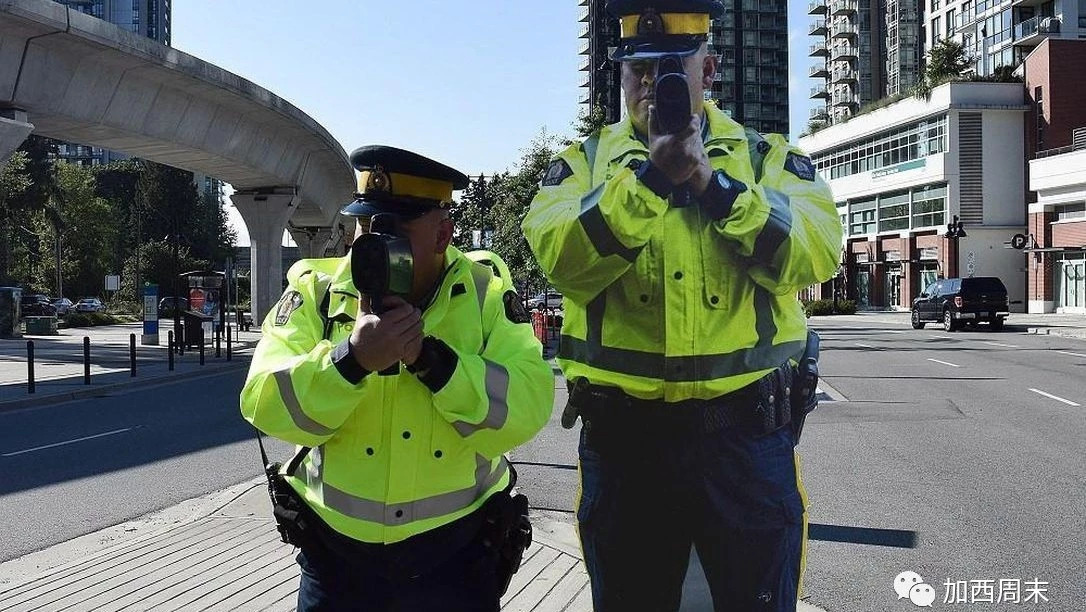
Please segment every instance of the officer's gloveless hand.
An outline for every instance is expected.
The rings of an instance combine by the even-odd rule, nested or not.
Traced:
[[[659,134],[657,130],[655,106],[650,106],[648,123],[650,159],[653,165],[661,169],[676,187],[687,183],[694,197],[700,196],[708,185],[712,170],[702,141],[701,130],[701,116],[692,115],[689,124],[682,130],[674,134]]]
[[[380,315],[369,312],[366,301],[361,299],[356,325],[350,337],[351,352],[360,365],[367,370],[374,372],[385,370],[409,356],[416,358],[421,344],[423,327],[420,311],[408,302],[397,296],[384,297],[385,312]]]

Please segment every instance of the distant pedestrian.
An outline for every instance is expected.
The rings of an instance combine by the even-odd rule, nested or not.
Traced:
[[[302,447],[293,461],[271,478],[276,492],[276,517],[289,540],[301,546],[298,610],[497,612],[501,593],[520,559],[528,534],[526,498],[509,494],[516,475],[503,453],[531,439],[548,420],[553,404],[553,378],[504,263],[488,252],[466,255],[450,245],[454,230],[448,212],[453,190],[465,188],[468,178],[453,169],[413,153],[389,147],[363,147],[350,157],[360,173],[358,198],[341,212],[359,221],[360,233],[369,236],[370,219],[392,220],[388,245],[399,255],[383,273],[404,273],[409,289],[402,295],[364,296],[353,279],[351,257],[301,260],[288,271],[288,289],[266,319],[241,398],[242,415],[262,431]]]
[[[806,521],[805,502],[794,445],[813,396],[813,357],[817,337],[810,339],[797,291],[835,275],[843,234],[832,195],[809,158],[780,135],[762,135],[737,123],[702,96],[718,74],[717,58],[707,52],[710,18],[724,16],[724,5],[717,0],[609,0],[607,10],[621,21],[621,38],[612,59],[619,61],[628,117],[565,150],[552,161],[522,226],[530,245],[553,286],[564,295],[564,322],[557,358],[570,386],[570,405],[562,423],[572,427],[578,412],[583,422],[579,447],[582,491],[576,514],[596,612],[677,611],[692,544],[701,559],[717,611],[795,611],[802,571]],[[657,98],[656,79],[674,71],[681,64],[692,110],[674,133],[661,132],[661,104],[686,101]]]

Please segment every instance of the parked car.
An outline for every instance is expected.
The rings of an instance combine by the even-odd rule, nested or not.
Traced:
[[[71,311],[74,304],[70,299],[61,297],[53,301],[53,305],[57,310],[57,316],[66,316]]]
[[[104,304],[97,298],[83,298],[74,305],[75,312],[81,313],[104,312],[106,308]]]
[[[166,297],[161,299],[158,305],[158,316],[161,318],[172,318],[174,315],[174,298],[172,297]],[[182,297],[178,297],[177,302],[180,306],[181,313],[189,309],[189,302],[187,298]]]
[[[553,292],[541,293],[534,297],[528,299],[528,308],[535,309],[542,307],[547,308],[554,308],[558,309],[562,308],[562,303],[563,297],[561,293]]]
[[[56,316],[57,310],[50,302],[48,296],[37,294],[22,295],[19,303],[22,317],[33,316]]]
[[[983,322],[988,323],[993,331],[1000,331],[1009,312],[1009,302],[1006,287],[998,277],[972,277],[944,279],[932,283],[913,302],[911,312],[913,329],[922,329],[927,321],[941,322],[944,329],[949,332],[956,331],[966,324],[973,325]]]

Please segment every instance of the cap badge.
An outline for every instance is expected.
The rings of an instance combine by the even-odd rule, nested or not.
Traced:
[[[653,8],[647,8],[641,13],[637,27],[637,34],[639,37],[646,36],[661,35],[665,33],[664,25],[663,21]]]
[[[390,192],[390,179],[381,166],[378,166],[369,173],[365,191],[368,193],[373,192]]]

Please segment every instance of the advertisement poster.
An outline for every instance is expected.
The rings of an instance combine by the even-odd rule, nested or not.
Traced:
[[[144,345],[159,345],[159,340],[158,309],[157,311],[158,289],[157,285],[147,284],[144,288],[143,313],[143,333],[141,343]]]

